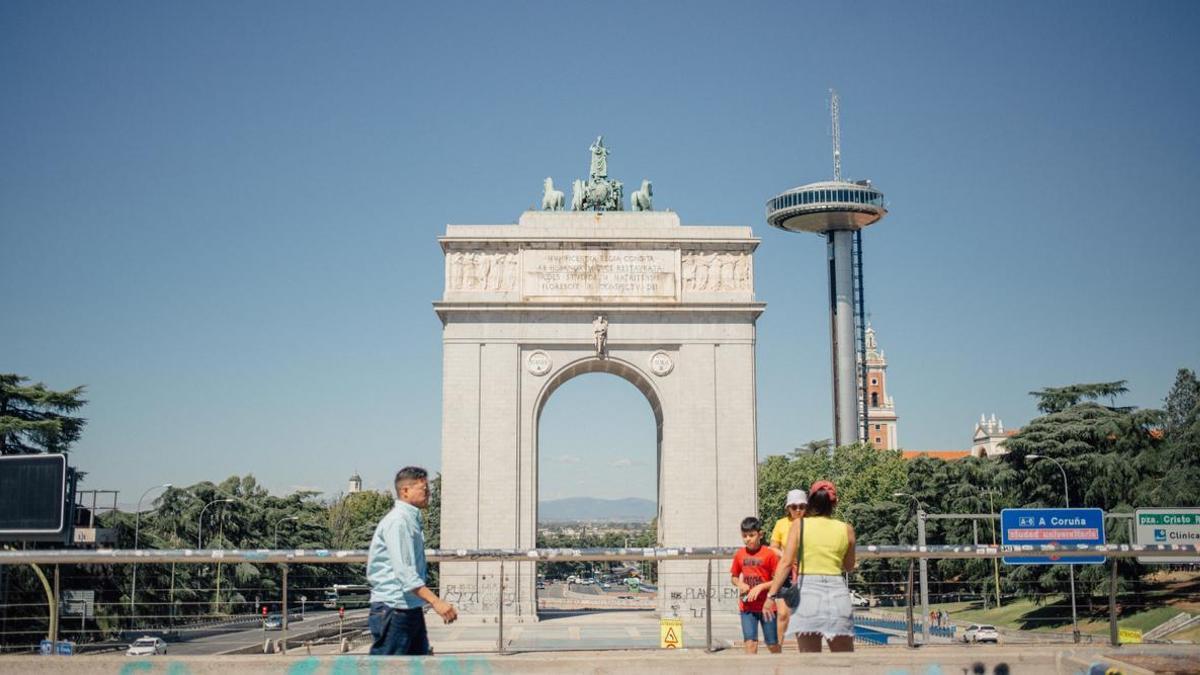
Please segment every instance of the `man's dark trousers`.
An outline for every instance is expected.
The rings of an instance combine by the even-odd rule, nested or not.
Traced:
[[[431,652],[424,617],[424,608],[400,609],[393,608],[382,603],[371,603],[368,619],[368,627],[374,639],[370,651],[370,655],[426,655]]]

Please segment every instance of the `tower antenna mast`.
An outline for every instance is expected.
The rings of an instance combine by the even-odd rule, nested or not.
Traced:
[[[831,99],[830,106],[832,122],[832,132],[834,179],[836,181],[842,181],[841,162],[840,139],[839,100],[837,92],[832,88],[830,89]]]

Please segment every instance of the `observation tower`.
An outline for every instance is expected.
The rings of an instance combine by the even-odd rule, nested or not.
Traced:
[[[808,232],[825,236],[827,244],[830,308],[830,328],[833,383],[834,442],[839,446],[867,439],[866,368],[857,368],[857,363],[865,363],[865,325],[863,293],[861,230],[887,215],[883,193],[873,187],[869,180],[849,181],[841,179],[839,101],[836,91],[831,90],[831,106],[834,169],[833,180],[813,183],[790,189],[769,200],[766,206],[767,221],[771,226],[791,232]]]

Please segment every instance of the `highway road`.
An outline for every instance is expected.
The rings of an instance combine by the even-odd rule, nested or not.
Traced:
[[[235,626],[217,633],[205,631],[182,631],[177,637],[168,638],[167,653],[171,655],[213,655],[256,646],[261,647],[268,638],[273,641],[283,637],[284,633],[280,630],[264,631],[260,622],[251,625]],[[337,610],[306,611],[304,621],[290,621],[288,635],[292,637],[315,630],[322,625],[335,625],[338,617]],[[359,624],[365,618],[367,609],[347,610],[346,619],[347,630],[356,618]]]

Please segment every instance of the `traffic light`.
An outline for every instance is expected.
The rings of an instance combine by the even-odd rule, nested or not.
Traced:
[[[262,609],[262,615],[264,619],[267,617],[268,611],[267,606],[263,604]]]
[[[345,610],[344,605],[343,607],[339,607],[338,614],[339,612],[339,618],[344,618],[345,612]]]

